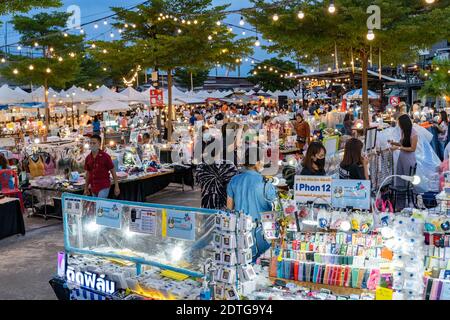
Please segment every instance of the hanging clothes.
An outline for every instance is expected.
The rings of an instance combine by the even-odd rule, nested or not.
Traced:
[[[44,163],[41,156],[38,154],[36,155],[34,155],[29,158],[29,165],[28,165],[30,172],[31,177],[35,177],[44,176],[45,174],[45,168]]]

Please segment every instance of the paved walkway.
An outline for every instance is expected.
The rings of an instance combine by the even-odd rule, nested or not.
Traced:
[[[57,253],[63,250],[63,234],[62,223],[58,220],[53,219],[46,221],[42,218],[38,217],[24,217],[27,231],[26,236],[14,236],[6,239],[0,240],[0,300],[5,299],[23,299],[44,300],[57,299],[48,282],[55,273],[57,265]],[[147,202],[166,204],[180,205],[200,207],[200,194],[199,190],[191,190],[188,186],[183,193],[177,186],[170,187],[148,198]]]

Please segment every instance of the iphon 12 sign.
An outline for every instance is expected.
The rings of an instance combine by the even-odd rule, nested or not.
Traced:
[[[315,202],[315,204],[331,204],[331,192],[332,176],[296,176],[295,179],[294,190],[295,198],[296,202],[301,203]]]

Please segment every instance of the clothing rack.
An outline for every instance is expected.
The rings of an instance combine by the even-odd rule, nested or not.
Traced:
[[[368,158],[369,156],[370,174],[370,178],[372,185],[372,190],[376,190],[380,187],[382,182],[388,177],[394,174],[394,163],[393,152],[388,148],[386,149],[381,149],[375,150],[369,153]]]

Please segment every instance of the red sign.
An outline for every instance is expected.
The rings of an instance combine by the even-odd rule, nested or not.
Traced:
[[[163,91],[158,89],[151,89],[150,92],[150,105],[153,106],[163,107],[164,105],[163,95]]]
[[[390,97],[389,103],[394,107],[398,106],[400,103],[400,98],[395,96],[391,96],[393,97]]]

